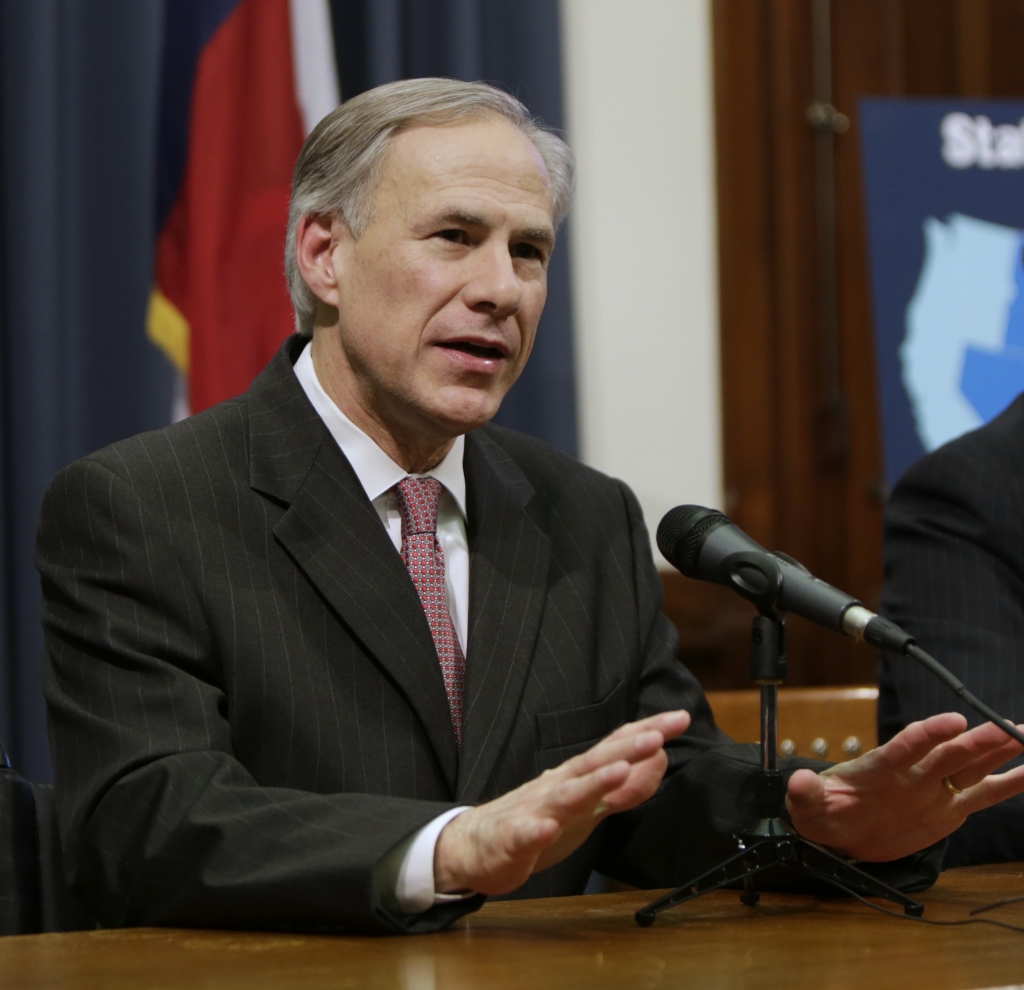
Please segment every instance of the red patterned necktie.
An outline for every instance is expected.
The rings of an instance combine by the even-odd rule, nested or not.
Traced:
[[[465,659],[448,606],[445,577],[445,558],[436,534],[438,508],[442,485],[435,477],[408,477],[394,487],[398,498],[402,530],[401,555],[418,593],[427,618],[440,663],[457,742],[461,744],[463,691],[465,676]]]

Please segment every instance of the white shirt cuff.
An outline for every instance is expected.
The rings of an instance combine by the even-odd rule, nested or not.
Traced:
[[[435,904],[464,899],[473,893],[444,894],[435,892],[434,872],[433,868],[436,843],[443,828],[452,820],[464,811],[469,810],[468,805],[451,809],[432,820],[416,834],[400,866],[396,886],[396,899],[401,910],[411,914],[426,911]]]

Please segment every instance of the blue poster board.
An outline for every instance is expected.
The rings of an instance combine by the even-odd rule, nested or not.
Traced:
[[[1024,388],[1024,101],[872,98],[860,101],[861,125],[866,181],[872,281],[887,473],[890,486],[921,455],[997,416]]]

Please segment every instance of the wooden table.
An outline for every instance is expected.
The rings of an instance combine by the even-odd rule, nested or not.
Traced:
[[[502,988],[706,988],[920,988],[958,990],[1024,984],[1024,934],[980,925],[944,928],[884,917],[860,904],[767,894],[756,909],[742,907],[735,892],[719,892],[663,915],[652,928],[638,929],[632,913],[652,898],[649,891],[579,897],[489,904],[449,932],[431,936],[364,938],[155,929],[129,929],[0,939],[0,986],[7,990],[171,990],[229,988],[386,988],[396,990],[460,990]],[[972,907],[1024,892],[1024,864],[948,871],[934,890],[924,895],[927,918],[964,918]],[[1024,904],[990,911],[989,916],[1024,926]]]

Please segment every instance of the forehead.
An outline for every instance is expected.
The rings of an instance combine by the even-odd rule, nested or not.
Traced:
[[[441,200],[462,198],[490,202],[495,206],[532,211],[545,211],[549,223],[553,210],[553,197],[549,176],[537,148],[525,134],[509,122],[495,118],[485,118],[455,125],[441,126],[417,126],[399,134],[392,141],[386,170],[379,187],[379,194],[388,198],[403,212],[420,208],[429,209]]]

